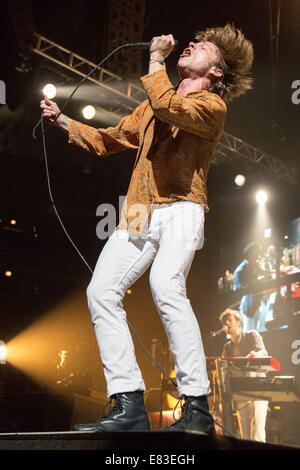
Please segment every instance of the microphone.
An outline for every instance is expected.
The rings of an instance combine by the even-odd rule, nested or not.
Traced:
[[[212,337],[213,337],[217,336],[223,332],[226,332],[226,328],[227,330],[226,326],[223,326],[222,328],[216,331],[212,331],[210,335]]]
[[[141,42],[137,43],[129,43],[124,45],[123,47],[125,48],[142,49],[146,50],[151,48],[150,47],[152,42]],[[176,39],[175,41],[175,45],[174,50],[177,49],[178,45],[178,41]]]

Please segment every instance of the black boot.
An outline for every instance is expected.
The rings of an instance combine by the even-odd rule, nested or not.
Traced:
[[[178,420],[169,427],[160,429],[163,431],[197,431],[207,435],[215,436],[214,422],[209,410],[207,396],[203,395],[198,397],[192,396],[184,396],[182,397],[185,401],[182,407],[182,413],[180,419]]]
[[[104,432],[129,431],[150,430],[150,421],[144,405],[144,396],[142,391],[136,391],[134,392],[118,393],[112,396],[110,401],[111,405],[111,409],[108,415],[95,423],[85,424],[78,424],[74,426],[73,430],[84,432]]]

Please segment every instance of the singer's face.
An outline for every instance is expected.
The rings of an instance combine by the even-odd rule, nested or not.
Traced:
[[[193,78],[197,77],[205,77],[213,65],[218,63],[220,59],[220,53],[216,45],[210,42],[190,42],[188,47],[184,49],[183,53],[180,55],[177,66],[182,79],[189,77]]]
[[[239,320],[237,320],[235,316],[231,314],[230,316],[229,314],[224,324],[224,326],[226,326],[227,333],[232,335],[233,334],[239,334],[240,324]]]

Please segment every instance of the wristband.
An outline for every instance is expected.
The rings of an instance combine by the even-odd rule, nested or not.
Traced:
[[[165,65],[165,63],[164,59],[159,60],[157,59],[150,59],[149,64],[157,62],[161,64],[161,65]]]

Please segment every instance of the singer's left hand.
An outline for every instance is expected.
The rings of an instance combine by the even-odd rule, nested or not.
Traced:
[[[156,37],[153,38],[151,42],[150,51],[150,55],[151,59],[154,59],[159,60],[164,59],[169,56],[172,51],[175,47],[175,42],[174,38],[172,34],[167,34],[169,35],[164,35]]]

